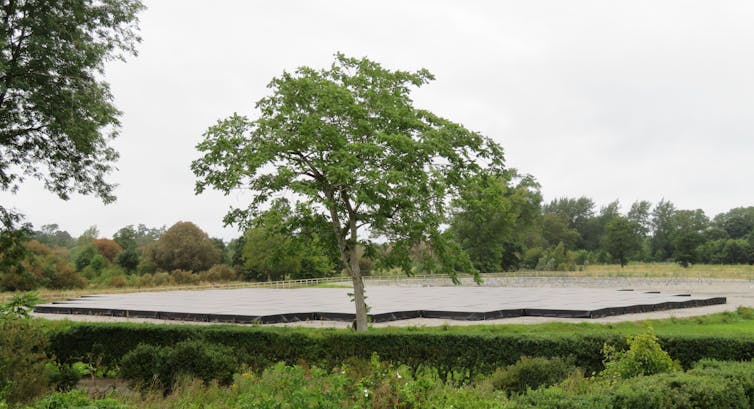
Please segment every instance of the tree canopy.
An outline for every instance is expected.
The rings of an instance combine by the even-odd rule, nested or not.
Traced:
[[[71,192],[97,195],[106,202],[113,201],[112,185],[104,180],[118,154],[107,143],[117,133],[120,113],[113,104],[108,84],[101,79],[105,61],[135,53],[135,45],[139,40],[137,33],[137,13],[144,8],[139,0],[98,1],[66,0],[53,2],[37,0],[3,1],[0,11],[0,189],[16,191],[26,175],[42,180],[47,188],[65,200]]]
[[[161,237],[151,246],[151,256],[156,265],[164,270],[168,271],[179,269],[196,272],[206,270],[222,261],[222,254],[207,234],[194,224],[190,222],[177,222],[163,233]]]
[[[394,251],[405,255],[416,242],[432,242],[443,253],[439,226],[444,222],[448,200],[464,182],[484,169],[492,173],[504,171],[502,148],[491,140],[460,125],[413,106],[409,90],[427,84],[433,77],[426,69],[413,72],[386,69],[376,62],[337,54],[330,68],[318,70],[303,66],[292,73],[286,72],[269,83],[271,94],[257,102],[258,117],[254,120],[235,114],[210,127],[197,147],[203,156],[191,164],[197,178],[196,191],[200,193],[210,186],[227,194],[236,189],[245,188],[251,190],[250,205],[244,209],[232,209],[225,218],[226,223],[245,224],[277,197],[291,197],[328,219],[335,234],[342,261],[353,280],[357,330],[366,330],[366,307],[358,254],[359,243],[365,236],[381,237],[394,244]]]
[[[458,197],[454,202],[454,209],[450,224],[450,230],[471,259],[476,269],[483,273],[496,272],[510,268],[517,264],[513,258],[521,258],[516,253],[515,248],[520,241],[521,234],[529,230],[539,216],[541,198],[538,185],[531,176],[520,176],[512,171],[494,177],[480,175],[462,188]],[[506,251],[513,247],[514,251]]]
[[[40,180],[48,190],[67,200],[71,193],[92,194],[101,198],[106,203],[112,202],[114,185],[105,180],[118,156],[108,142],[118,134],[120,113],[113,103],[108,84],[102,78],[104,62],[136,53],[138,13],[144,8],[140,0],[115,0],[111,1],[69,0],[54,1],[32,0],[0,1],[0,190],[16,192],[26,177]],[[20,214],[0,207],[5,216],[0,231],[5,237],[0,244],[0,256],[7,264],[16,259],[12,254],[19,245],[10,238],[21,239],[29,235],[12,233],[24,229]]]

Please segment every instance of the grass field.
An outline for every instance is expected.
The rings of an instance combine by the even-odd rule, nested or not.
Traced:
[[[585,322],[579,323],[553,322],[537,324],[507,324],[487,325],[416,327],[393,327],[373,328],[369,331],[389,333],[394,332],[408,332],[431,333],[439,332],[461,334],[511,334],[534,335],[599,334],[609,333],[627,336],[645,332],[651,327],[659,336],[693,336],[702,335],[735,336],[746,336],[751,337],[754,333],[754,308],[740,307],[735,311],[725,312],[690,318],[676,318],[622,322],[616,323],[591,323]]]
[[[571,272],[566,272],[567,276],[572,274],[576,276],[580,273],[586,276],[609,277],[652,277],[665,278],[669,277],[680,278],[701,278],[738,279],[746,279],[750,280],[754,279],[754,266],[750,265],[691,265],[686,269],[675,263],[631,263],[622,268],[618,265],[589,265],[585,267],[583,271]]]

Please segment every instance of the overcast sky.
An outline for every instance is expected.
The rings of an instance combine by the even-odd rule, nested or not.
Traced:
[[[437,79],[413,94],[416,104],[495,139],[504,147],[508,165],[538,178],[545,198],[588,196],[601,205],[619,198],[625,211],[634,200],[670,200],[680,208],[702,208],[710,217],[734,207],[754,205],[754,2],[746,1],[413,1],[158,1],[145,1],[148,8],[141,16],[140,56],[108,65],[106,75],[123,116],[121,135],[113,144],[122,156],[110,180],[118,184],[116,203],[105,206],[96,198],[76,196],[64,202],[34,182],[26,182],[15,196],[3,192],[0,201],[25,213],[35,227],[54,222],[75,236],[94,224],[106,238],[127,224],[170,225],[181,220],[194,222],[211,235],[230,239],[239,235],[234,228],[223,228],[221,219],[231,204],[245,205],[249,193],[225,197],[215,191],[196,196],[190,162],[198,157],[195,146],[208,126],[234,112],[252,115],[254,102],[267,94],[266,83],[282,72],[303,65],[321,68],[330,64],[337,50],[356,57],[366,56],[392,69],[429,69]]]

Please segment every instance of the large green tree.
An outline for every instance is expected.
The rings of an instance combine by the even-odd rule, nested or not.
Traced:
[[[165,231],[159,239],[149,249],[150,257],[159,268],[168,271],[179,269],[197,272],[206,270],[222,261],[222,254],[206,233],[193,223],[180,221],[175,224]]]
[[[113,187],[105,179],[118,155],[108,143],[118,132],[120,113],[113,104],[109,86],[102,78],[105,61],[135,53],[135,45],[139,40],[137,33],[137,13],[144,8],[140,0],[0,0],[0,190],[16,192],[26,177],[41,180],[46,188],[66,200],[70,193],[94,194],[107,203],[114,200]],[[0,207],[3,217],[0,233],[7,237],[23,237],[12,232],[22,224],[20,215]],[[0,245],[0,259],[13,253],[18,244],[4,241]]]
[[[65,200],[71,192],[97,195],[107,202],[113,201],[112,185],[104,180],[118,154],[108,144],[119,128],[119,112],[113,104],[108,84],[101,78],[105,61],[135,53],[137,22],[137,13],[144,7],[139,0],[65,0],[55,1],[33,0],[2,0],[0,4],[0,189],[16,190],[27,175],[42,180],[48,189]]]
[[[275,197],[288,196],[328,219],[335,235],[341,259],[353,282],[357,330],[367,330],[367,314],[359,255],[360,241],[370,237],[379,237],[394,243],[393,254],[409,254],[412,244],[434,242],[439,257],[444,253],[439,229],[444,220],[449,198],[464,182],[484,168],[493,173],[504,171],[502,148],[491,140],[460,125],[413,106],[409,90],[427,84],[433,77],[426,69],[413,72],[389,70],[370,60],[350,58],[338,53],[331,67],[319,70],[305,67],[273,79],[269,85],[272,94],[256,103],[260,115],[253,120],[236,114],[220,121],[205,132],[204,139],[197,147],[204,155],[191,165],[197,178],[196,191],[200,193],[210,186],[226,193],[242,187],[252,190],[251,203],[247,209],[232,209],[225,218],[226,223],[243,223],[255,215]]]

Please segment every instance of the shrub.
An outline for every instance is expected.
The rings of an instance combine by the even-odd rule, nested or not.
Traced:
[[[613,391],[612,407],[616,409],[682,409],[691,408],[740,409],[750,408],[749,402],[741,386],[732,380],[714,376],[708,376],[685,373],[665,373],[652,376],[634,378],[628,382],[617,384]]]
[[[141,389],[146,389],[151,387],[161,381],[161,372],[165,366],[164,359],[165,353],[163,347],[144,344],[140,344],[124,356],[120,365],[120,376],[131,381],[132,386]]]
[[[48,386],[48,377],[45,368],[49,361],[45,352],[47,345],[47,338],[35,322],[20,318],[0,317],[0,399],[4,399],[9,403],[14,403],[27,401],[47,390]]]
[[[139,277],[138,282],[138,286],[141,287],[150,287],[154,286],[154,277],[151,273],[147,273]]]
[[[605,393],[596,392],[581,394],[571,394],[557,387],[537,389],[516,397],[514,402],[504,407],[507,409],[613,409],[611,397]]]
[[[170,275],[174,282],[178,284],[196,284],[199,280],[199,275],[194,274],[190,271],[177,269],[179,270],[173,270]]]
[[[102,399],[95,401],[90,400],[83,391],[77,390],[61,393],[54,393],[38,401],[27,409],[126,409],[129,407],[113,399]]]
[[[221,345],[208,343],[201,341],[191,340],[180,342],[168,350],[167,358],[165,362],[175,374],[182,374],[202,379],[206,384],[215,379],[222,385],[228,385],[232,382],[234,373],[238,368],[238,364],[234,358],[236,355],[232,349]]]
[[[158,346],[142,344],[138,346],[123,357],[120,367],[120,375],[125,378],[131,380],[134,386],[145,389],[158,385],[169,391],[179,376],[183,375],[200,379],[205,383],[216,381],[222,385],[228,385],[232,382],[234,373],[238,368],[238,364],[235,358],[236,354],[231,348],[195,340],[187,340],[178,343],[174,346]]]
[[[118,288],[122,288],[127,286],[128,284],[128,280],[125,276],[121,275],[117,275],[110,278],[108,282],[108,285],[112,287]]]
[[[707,359],[699,360],[688,373],[690,374],[708,376],[713,376],[719,378],[733,380],[741,385],[748,400],[754,408],[754,362],[725,362]]]
[[[217,282],[220,281],[232,281],[238,279],[238,273],[231,267],[225,264],[216,264],[207,271],[202,272],[200,276],[203,281]]]
[[[97,274],[101,273],[106,266],[106,261],[105,257],[100,254],[96,254],[96,255],[92,257],[90,262],[88,266],[92,268],[95,272]]]
[[[72,268],[67,262],[61,260],[48,266],[50,279],[46,287],[53,289],[61,289],[84,288],[88,285],[88,281]]]
[[[145,255],[141,259],[137,265],[136,270],[138,274],[153,273],[157,272],[157,266],[154,262],[149,256],[149,245],[146,245],[144,251]]]
[[[154,285],[157,286],[163,286],[168,285],[173,283],[173,280],[169,273],[165,272],[158,272],[154,274]]]
[[[64,365],[48,365],[53,369],[50,373],[50,381],[57,391],[67,391],[73,389],[79,382],[83,374],[72,365]]]
[[[600,374],[604,377],[615,379],[625,379],[643,375],[649,375],[680,370],[680,364],[674,361],[667,352],[662,349],[655,334],[651,331],[628,338],[628,351],[619,351],[611,345],[605,345],[603,349],[605,370]]]
[[[564,359],[560,357],[549,358],[539,357],[531,357],[523,356],[514,364],[504,368],[500,368],[491,375],[490,380],[495,390],[502,390],[509,394],[519,394],[524,392],[528,389],[537,389],[543,386],[550,386],[561,382],[567,378],[572,374],[579,371],[573,363],[573,358]]]

